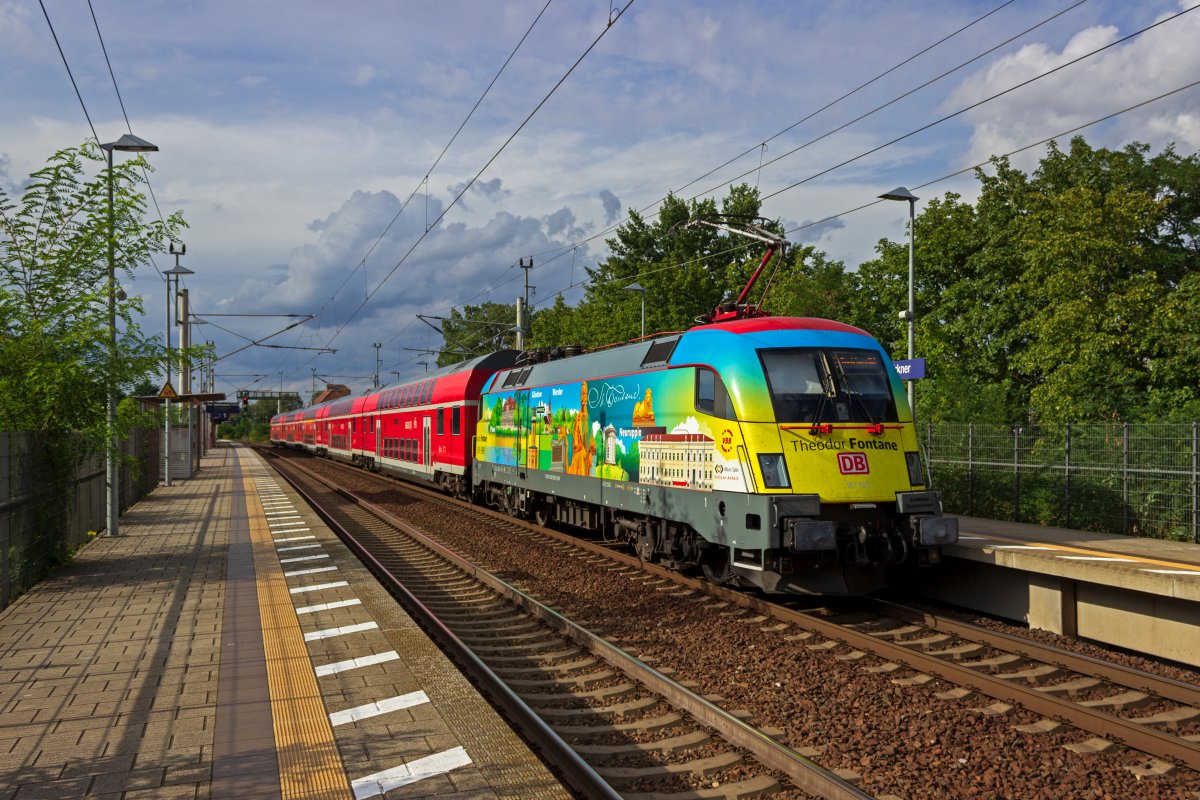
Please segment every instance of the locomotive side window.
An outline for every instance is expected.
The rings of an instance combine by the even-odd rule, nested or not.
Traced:
[[[452,435],[457,436],[461,435],[461,407],[455,406],[452,410],[452,422],[451,427]]]
[[[877,352],[866,350],[771,349],[759,351],[769,387],[777,423],[895,422],[899,420],[885,365]]]
[[[737,419],[734,411],[730,397],[722,380],[714,371],[706,368],[697,368],[696,375],[694,407],[696,411],[726,419]]]
[[[447,409],[443,409],[439,411],[435,411],[435,416],[437,421],[436,428],[437,435],[444,435],[445,431],[445,420],[449,410]]]

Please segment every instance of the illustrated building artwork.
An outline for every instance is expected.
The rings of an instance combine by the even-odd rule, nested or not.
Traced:
[[[688,433],[671,433],[667,434],[653,434],[642,437],[640,444],[641,456],[639,482],[666,486],[685,487],[707,491],[711,491],[713,486],[713,462],[714,440],[704,434]]]

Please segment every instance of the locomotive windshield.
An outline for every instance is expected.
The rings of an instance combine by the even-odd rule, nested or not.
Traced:
[[[885,365],[877,352],[868,350],[832,349],[771,349],[758,351],[769,387],[777,423],[894,422],[898,420],[896,406]]]

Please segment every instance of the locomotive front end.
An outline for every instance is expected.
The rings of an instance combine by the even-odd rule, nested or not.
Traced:
[[[714,367],[721,374],[736,407],[738,441],[730,443],[747,475],[748,503],[761,511],[751,515],[746,530],[731,524],[716,533],[726,537],[730,573],[770,591],[835,593],[868,591],[883,585],[888,566],[933,564],[940,559],[940,547],[957,542],[957,519],[943,516],[939,494],[929,487],[903,388],[880,345],[863,331],[828,320],[768,318],[714,326],[710,335],[730,334]]]

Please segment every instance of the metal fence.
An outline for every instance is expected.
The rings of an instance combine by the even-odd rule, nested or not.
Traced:
[[[103,456],[88,456],[75,465],[74,474],[63,480],[54,478],[55,468],[44,455],[35,434],[24,432],[0,432],[0,610],[5,607],[87,540],[88,531],[102,531],[106,525],[105,466]],[[159,432],[153,429],[137,429],[121,445],[123,460],[119,475],[119,497],[122,510],[146,495],[157,485],[159,477]]]
[[[1194,542],[1200,541],[1200,422],[1177,424],[1143,424],[1121,423],[1099,425],[1019,426],[973,423],[927,423],[919,428],[934,485],[942,491],[947,511],[997,519]]]

